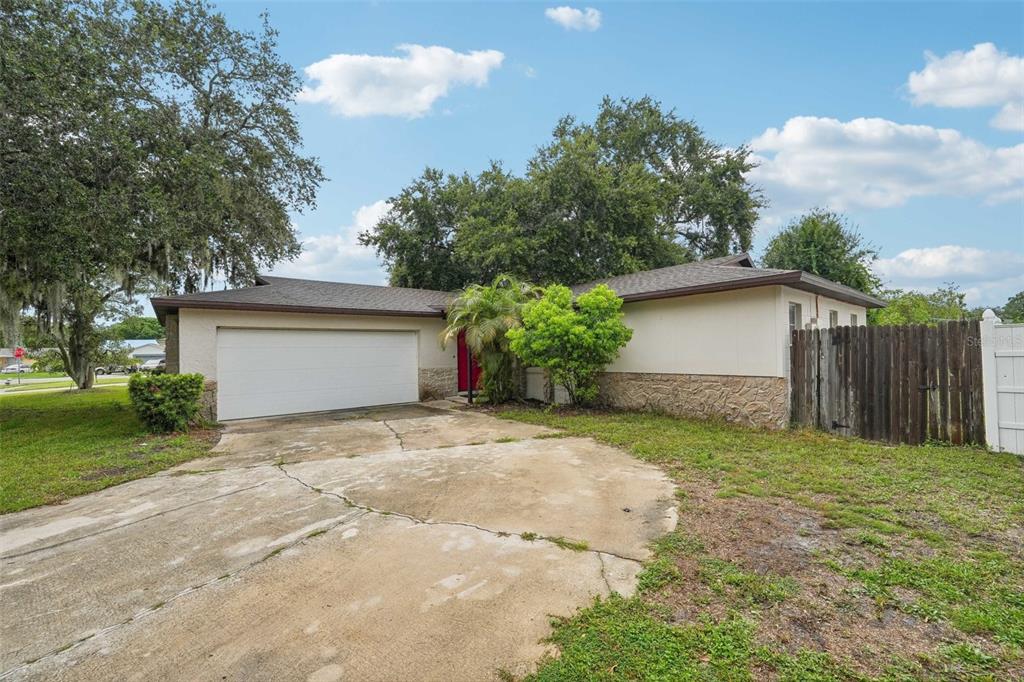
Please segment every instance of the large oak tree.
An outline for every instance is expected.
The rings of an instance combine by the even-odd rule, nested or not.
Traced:
[[[299,130],[290,108],[300,83],[295,70],[276,55],[276,34],[266,21],[259,33],[239,32],[202,0],[179,0],[167,6],[151,0],[0,0],[0,250],[0,311],[9,323],[27,309],[59,348],[69,374],[81,388],[91,386],[101,338],[96,321],[115,317],[141,291],[194,291],[212,279],[247,285],[258,270],[300,250],[288,213],[312,207],[323,174],[316,160],[302,155]]]
[[[758,211],[765,203],[759,191],[745,180],[752,165],[747,148],[727,149],[714,143],[691,121],[683,120],[650,98],[616,101],[606,97],[594,122],[581,122],[570,116],[559,121],[549,142],[536,151],[521,178],[494,164],[478,176],[446,174],[431,168],[391,199],[391,211],[373,228],[361,234],[361,242],[374,247],[388,268],[392,284],[448,290],[506,273],[540,283],[574,283],[749,249]]]

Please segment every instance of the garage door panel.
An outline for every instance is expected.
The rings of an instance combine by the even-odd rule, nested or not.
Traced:
[[[414,401],[418,399],[417,335],[413,332],[219,329],[217,348],[218,386],[218,414],[220,419],[228,419],[340,409]]]

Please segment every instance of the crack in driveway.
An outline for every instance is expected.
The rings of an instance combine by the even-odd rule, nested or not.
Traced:
[[[357,522],[370,512],[362,510],[356,516],[347,518],[325,527],[314,530],[282,546],[243,566],[198,584],[188,587],[152,606],[144,608],[126,619],[103,627],[85,636],[70,642],[0,673],[0,680],[6,679],[20,671],[72,649],[95,638],[115,631],[158,611],[174,601],[210,586],[233,578],[251,569],[304,542],[343,526]]]
[[[493,530],[473,523],[462,521],[439,521],[420,518],[403,512],[378,509],[371,506],[358,503],[344,494],[325,490],[310,484],[288,471],[283,463],[275,466],[287,477],[315,493],[336,498],[352,508],[360,509],[365,512],[383,516],[393,516],[408,520],[416,524],[465,527],[501,537],[515,536],[529,542],[541,540],[561,549],[567,549],[558,543],[543,536],[537,536],[532,540],[527,540],[526,535],[535,536],[536,534],[527,531],[519,532]],[[587,548],[583,549],[570,550],[614,557],[621,560],[640,564],[644,561],[640,558],[628,556],[605,550]],[[604,577],[604,563],[602,557],[602,577]]]
[[[79,536],[51,544],[17,553],[13,553],[0,556],[0,560],[7,560],[25,556],[76,542],[109,532],[129,527],[136,524],[200,504],[221,499],[266,485],[267,481],[263,482],[218,495],[191,502],[124,523],[104,528]]]
[[[403,438],[388,422],[386,419],[382,419],[381,422],[386,428],[392,432],[397,440],[401,450],[406,452],[406,449]]]

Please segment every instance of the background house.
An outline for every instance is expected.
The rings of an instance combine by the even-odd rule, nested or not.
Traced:
[[[228,419],[359,407],[446,396],[457,392],[457,373],[467,361],[454,344],[442,349],[439,339],[444,325],[444,308],[456,294],[447,292],[267,277],[260,277],[254,287],[151,300],[167,331],[167,371],[198,372],[207,378],[206,402],[208,415]],[[653,270],[603,280],[624,299],[625,323],[635,330],[632,339],[601,379],[601,398],[610,405],[638,409],[656,409],[681,415],[716,416],[751,425],[782,427],[787,421],[787,353],[790,330],[798,326],[864,324],[868,307],[882,306],[882,301],[805,272],[756,268],[747,254]],[[536,375],[528,383],[528,393],[538,394]],[[594,282],[573,287],[578,294],[599,283]]]
[[[148,339],[134,339],[124,341],[125,344],[129,345],[132,349],[129,354],[132,357],[137,359],[141,362],[145,362],[153,359],[164,359],[166,354],[165,344],[163,340]]]

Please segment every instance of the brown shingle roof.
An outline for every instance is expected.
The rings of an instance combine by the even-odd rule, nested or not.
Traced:
[[[159,317],[182,308],[240,309],[288,312],[438,317],[456,294],[442,291],[308,280],[260,275],[255,286],[171,297],[153,298],[151,302]],[[871,308],[884,306],[884,302],[853,289],[802,271],[756,268],[747,253],[623,275],[573,286],[574,293],[580,294],[604,282],[627,302],[771,285],[785,285]]]
[[[799,270],[785,270],[753,267],[752,262],[746,254],[685,264],[628,274],[572,286],[574,293],[580,294],[602,283],[606,284],[627,302],[631,301],[664,298],[769,285],[785,285],[871,308],[884,306],[884,302],[854,289]]]
[[[413,316],[439,316],[453,295],[449,292],[384,286],[319,281],[260,275],[255,286],[220,291],[204,292],[171,297],[153,298],[151,302],[159,317],[181,308],[205,308],[261,310],[287,312],[317,312],[326,313]]]

